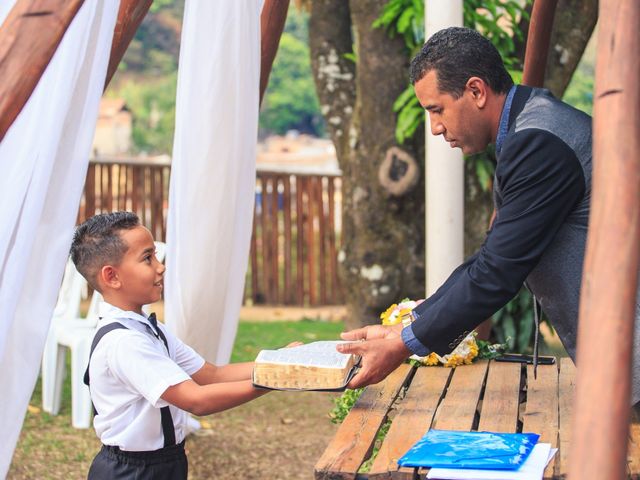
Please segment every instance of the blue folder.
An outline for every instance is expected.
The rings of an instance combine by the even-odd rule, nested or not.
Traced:
[[[537,442],[540,435],[531,433],[520,433],[464,432],[460,431],[438,430],[432,429],[425,434],[407,453],[398,460],[398,464],[405,467],[424,467],[463,468],[505,470],[517,470],[526,459]]]

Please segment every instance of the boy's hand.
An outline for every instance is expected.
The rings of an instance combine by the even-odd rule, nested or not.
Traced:
[[[285,346],[284,348],[288,348],[300,346],[304,344],[305,343],[298,341],[294,341],[296,342],[292,342]]]

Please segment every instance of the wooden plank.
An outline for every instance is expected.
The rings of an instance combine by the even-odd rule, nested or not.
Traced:
[[[271,299],[270,295],[271,289],[269,282],[270,263],[271,259],[270,254],[270,246],[268,238],[269,223],[267,197],[267,176],[261,176],[261,242],[262,274],[262,288],[261,290],[264,296],[263,302],[270,303]]]
[[[257,221],[258,223],[257,214],[257,209],[255,205],[255,192],[253,201],[254,203],[253,214],[252,231],[250,247],[251,282],[251,296],[254,306],[257,302],[257,296],[259,279],[257,245]]]
[[[383,423],[392,404],[403,386],[407,381],[412,369],[409,365],[403,364],[379,384],[367,387],[339,428],[332,440],[315,466],[315,479],[355,479],[358,470],[373,446],[377,432]]]
[[[324,183],[325,177],[317,177],[317,188],[315,193],[317,197],[317,209],[319,225],[319,232],[318,236],[319,240],[319,268],[320,290],[320,301],[322,305],[327,305],[327,284],[326,265],[327,261],[326,254],[326,222],[324,204]]]
[[[339,304],[341,300],[339,288],[337,260],[336,235],[335,220],[335,185],[336,177],[328,177],[328,226],[329,260],[329,268],[330,272],[329,277],[331,281],[331,292],[329,300],[332,304]]]
[[[289,4],[289,0],[266,0],[263,4],[261,15],[261,58],[260,73],[259,94],[260,104],[261,104],[267,85],[273,62],[275,58],[281,36],[286,20]]]
[[[106,179],[107,187],[106,195],[105,204],[107,211],[112,212],[114,211],[113,198],[113,192],[112,165],[105,165],[106,173]]]
[[[484,383],[489,363],[488,361],[479,361],[470,365],[464,365],[456,368],[445,397],[437,411],[433,426],[436,429],[468,431],[472,429],[478,404]]]
[[[559,389],[559,450],[556,456],[556,467],[555,474],[563,477],[568,475],[569,461],[569,454],[572,430],[576,367],[570,357],[560,358]]]
[[[291,186],[290,175],[284,175],[282,179],[283,183],[283,211],[284,233],[284,245],[283,249],[284,261],[284,304],[290,304],[294,303],[294,298],[291,286],[292,280],[292,229],[291,194]]]
[[[628,454],[627,456],[629,477],[634,480],[640,480],[640,415],[636,410],[632,409],[629,430]]]
[[[299,305],[304,305],[304,224],[303,201],[304,178],[300,176],[296,176],[296,279],[296,297]]]
[[[105,91],[111,79],[117,70],[119,64],[126,50],[149,9],[153,0],[121,0],[118,15],[117,22],[114,31],[105,84]]]
[[[270,238],[272,258],[271,269],[271,279],[270,283],[272,286],[272,302],[275,304],[283,303],[280,300],[279,257],[279,248],[278,244],[279,230],[279,221],[278,198],[279,194],[278,187],[278,175],[271,176],[271,206],[270,219],[271,223],[270,227]]]
[[[517,432],[519,407],[519,398],[522,368],[520,364],[496,362],[490,362],[482,406],[478,431],[486,431],[512,433]]]
[[[452,369],[435,367],[423,367],[417,369],[413,379],[405,397],[398,405],[398,411],[394,418],[388,433],[383,442],[370,471],[368,477],[372,479],[387,478],[413,480],[415,468],[398,468],[397,461],[416,442],[429,430],[434,416],[452,373]]]
[[[306,243],[307,241],[307,253],[308,275],[309,281],[308,285],[309,289],[309,304],[313,306],[318,304],[316,293],[317,282],[316,267],[315,248],[316,238],[314,225],[315,221],[314,194],[316,177],[308,177],[306,192],[307,206],[306,224],[307,232]]]
[[[522,432],[529,433],[536,433],[540,435],[539,442],[551,443],[553,449],[558,446],[559,411],[558,399],[559,389],[559,378],[557,365],[539,365],[537,369],[537,379],[534,379],[533,368],[530,364],[527,368],[527,398],[525,410],[523,417],[523,427]],[[545,480],[553,477],[554,470],[557,457],[546,467],[544,476]]]
[[[31,95],[55,52],[69,25],[85,0],[18,0],[8,14],[0,28],[0,142],[19,114]]]
[[[90,164],[88,168],[85,184],[85,209],[83,221],[94,215],[95,211],[95,188],[96,168],[95,164]]]

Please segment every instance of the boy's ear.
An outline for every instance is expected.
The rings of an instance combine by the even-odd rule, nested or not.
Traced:
[[[113,266],[107,265],[102,267],[99,273],[99,278],[100,282],[106,287],[112,289],[119,289],[121,285],[117,270]]]

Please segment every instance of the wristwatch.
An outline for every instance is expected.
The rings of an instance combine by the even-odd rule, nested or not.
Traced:
[[[404,328],[408,327],[409,325],[415,321],[415,317],[413,313],[413,311],[409,311],[401,316],[401,322]]]

